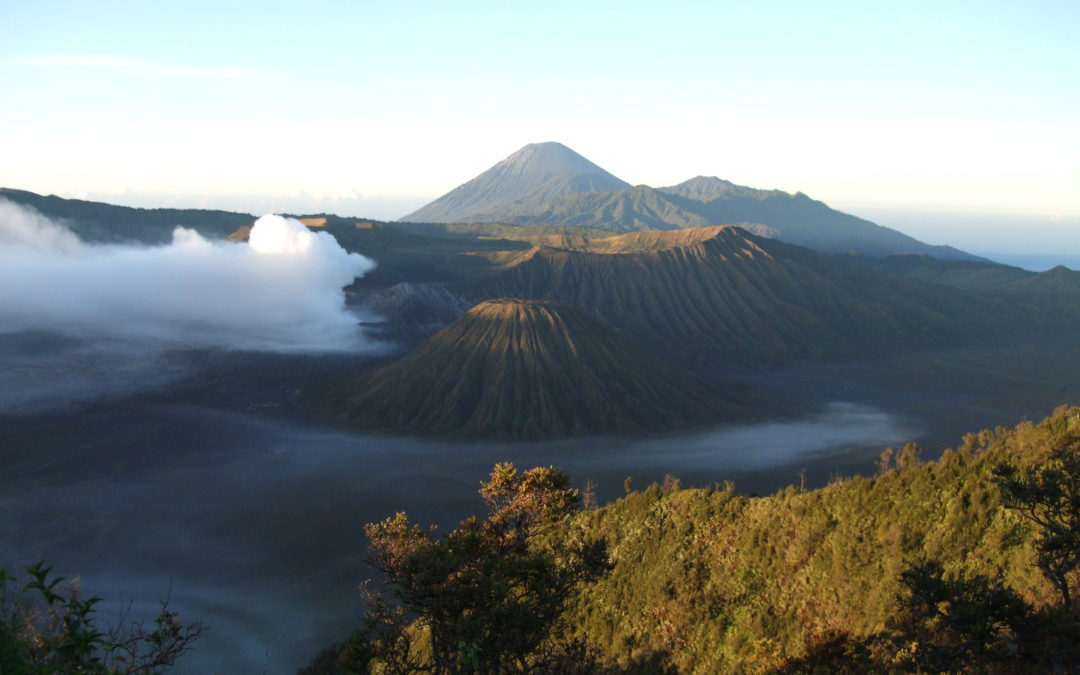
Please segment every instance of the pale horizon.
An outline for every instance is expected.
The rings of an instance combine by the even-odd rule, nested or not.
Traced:
[[[119,3],[46,2],[0,8],[0,81],[11,104],[0,109],[0,186],[140,206],[197,206],[260,213],[270,210],[322,211],[391,220],[464,183],[529,142],[559,141],[631,184],[672,185],[697,175],[712,175],[756,188],[804,193],[831,206],[926,240],[982,254],[968,215],[984,214],[996,222],[1024,222],[1023,232],[982,232],[995,249],[1064,255],[1080,254],[1080,148],[1077,28],[1080,8],[1070,2],[984,3],[976,9],[930,3],[868,9],[864,3],[776,3],[770,8],[721,3],[550,5],[538,10],[482,3],[370,6],[325,1],[302,9],[242,3],[188,3],[183,13]],[[884,212],[964,214],[954,225],[935,216],[933,227],[904,215],[895,224],[867,214]]]

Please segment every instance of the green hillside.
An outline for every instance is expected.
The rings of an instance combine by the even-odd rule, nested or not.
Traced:
[[[873,477],[854,477],[809,492],[792,487],[768,497],[750,498],[721,487],[665,491],[656,485],[595,511],[581,513],[565,531],[573,537],[603,535],[615,566],[606,578],[584,589],[570,621],[614,663],[659,662],[680,672],[767,672],[802,654],[820,637],[836,632],[858,638],[882,632],[900,612],[901,573],[909,564],[931,559],[940,562],[947,578],[962,579],[979,575],[998,580],[1037,607],[1056,600],[1056,592],[1034,565],[1031,528],[1016,512],[1002,508],[1000,490],[991,480],[990,468],[1005,460],[1024,468],[1046,460],[1051,450],[1080,435],[1080,408],[1062,407],[1042,423],[970,434],[959,448],[947,451],[939,461],[919,464],[912,447],[904,450]]]
[[[431,655],[431,635],[436,631],[471,635],[472,644],[441,644],[442,657],[504,663],[506,672],[643,673],[1007,673],[1072,672],[1080,662],[1080,626],[1074,602],[1080,559],[1080,407],[1061,406],[1045,421],[972,433],[934,462],[922,462],[916,445],[884,452],[873,477],[836,478],[820,489],[787,488],[765,497],[741,495],[730,482],[684,489],[674,477],[634,492],[598,509],[585,494],[583,511],[571,512],[579,496],[556,468],[529,470],[506,491],[491,485],[519,479],[513,465],[498,465],[480,491],[489,505],[487,521],[471,517],[439,539],[403,514],[367,526],[375,564],[392,581],[404,615],[370,592],[369,622],[342,645],[327,649],[302,672],[309,675],[349,672],[415,672],[377,659],[423,662]],[[529,570],[557,576],[587,562],[589,571],[542,606],[528,586]],[[512,660],[504,634],[512,635],[526,624],[533,641]],[[539,513],[557,498],[562,510],[550,520]],[[541,618],[528,610],[552,605],[563,611]],[[524,528],[508,545],[507,522]],[[562,665],[553,671],[529,666],[553,661]]]

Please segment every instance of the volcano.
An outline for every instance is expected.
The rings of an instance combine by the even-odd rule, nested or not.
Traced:
[[[612,191],[631,187],[628,183],[614,176],[564,145],[554,142],[528,144],[478,176],[416,211],[402,218],[406,222],[435,222],[448,223],[505,221],[509,214],[532,214],[560,197],[571,194]]]
[[[411,433],[450,438],[521,440],[587,435],[620,435],[697,427],[736,417],[742,411],[734,396],[696,374],[647,353],[624,334],[572,307],[547,301],[500,299],[482,302],[402,359],[371,373],[343,380],[314,396],[318,405],[335,423],[354,428]]]

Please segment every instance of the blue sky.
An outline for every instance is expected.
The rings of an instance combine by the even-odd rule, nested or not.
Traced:
[[[213,205],[255,211],[269,203],[338,205],[349,214],[391,218],[454,187],[530,141],[559,140],[631,183],[671,184],[702,173],[757,187],[800,191],[849,211],[894,209],[1023,216],[1079,251],[1080,179],[1080,2],[949,2],[917,3],[817,2],[519,3],[444,2],[182,3],[38,1],[0,4],[0,148],[0,185],[64,195],[115,196],[116,201]]]

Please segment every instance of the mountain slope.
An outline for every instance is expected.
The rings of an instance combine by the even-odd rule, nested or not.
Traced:
[[[623,232],[645,229],[667,229],[737,224],[762,234],[827,253],[857,252],[872,256],[906,253],[928,254],[939,258],[979,260],[974,256],[947,246],[931,246],[901,233],[835,210],[800,193],[793,195],[777,190],[757,190],[713,177],[699,176],[680,184],[656,190],[647,186],[632,187],[560,143],[529,144],[482,174],[405,217],[402,222],[496,222],[520,225],[561,225],[584,226]]]
[[[406,222],[492,222],[500,220],[503,213],[529,211],[562,195],[581,192],[608,191],[630,187],[627,183],[617,178],[562,144],[549,142],[527,145],[478,176],[416,211],[402,218]]]
[[[92,243],[134,242],[150,245],[170,243],[173,230],[178,226],[190,228],[209,238],[223,239],[241,227],[252,225],[255,219],[253,215],[224,211],[192,209],[146,209],[112,205],[104,203],[62,198],[54,195],[44,196],[28,191],[0,188],[0,198],[22,205],[31,207],[47,217],[62,221],[83,240]]]
[[[778,190],[763,190],[737,185],[731,182],[716,177],[698,176],[674,186],[658,188],[660,192],[671,195],[701,202],[708,202],[718,199],[723,199],[735,197],[748,197],[761,199],[771,196],[778,196],[786,194]]]
[[[1075,300],[1080,298],[1080,273],[1060,265],[1049,270],[1034,274],[1027,278],[1017,280],[1005,287],[1005,290],[1016,293],[1048,297],[1056,296],[1063,297],[1070,297]]]
[[[971,290],[999,290],[1034,276],[1036,274],[1020,268],[987,261],[942,260],[926,255],[899,254],[864,261],[878,268],[914,279]]]
[[[840,253],[854,251],[871,256],[881,256],[900,253],[926,254],[943,259],[979,260],[979,258],[951,247],[929,245],[896,231],[836,210],[801,193],[793,195],[777,190],[760,190],[735,185],[717,178],[700,176],[675,186],[659,189],[683,208],[697,213],[711,224],[760,223],[775,229],[777,238],[787,242],[827,253]]]
[[[758,237],[734,227],[714,227],[672,231],[643,231],[592,241],[587,249],[572,251],[539,247],[493,277],[453,288],[473,301],[497,297],[517,297],[552,300],[574,305],[668,354],[711,362],[784,361],[796,358],[846,358],[982,340],[1008,335],[1018,325],[1039,326],[1039,316],[1016,303],[900,277],[840,258],[827,257],[802,248]]]
[[[1062,316],[1080,316],[1080,273],[1061,266],[1039,273],[991,262],[940,260],[920,255],[896,255],[878,259],[864,259],[860,261],[914,279],[960,288],[983,291],[1013,298],[1020,302],[1043,307],[1047,312],[1055,312]]]
[[[546,302],[500,299],[479,304],[407,356],[372,373],[346,379],[310,396],[314,406],[336,423],[361,428],[460,438],[530,439],[589,434],[620,434],[703,425],[731,416],[739,408],[721,396],[715,387],[692,373],[647,354],[616,331],[573,308]]]
[[[779,670],[784,661],[802,654],[831,630],[862,637],[880,631],[899,611],[904,589],[899,575],[907,565],[928,559],[939,561],[954,579],[989,574],[1039,606],[1056,600],[1056,592],[1034,565],[1033,528],[1020,526],[1022,519],[1002,507],[999,488],[990,480],[991,467],[1004,460],[1023,467],[1045,463],[1051,449],[1074,440],[1080,429],[1080,409],[1061,407],[1046,421],[967,434],[961,447],[935,462],[921,463],[914,457],[888,465],[874,478],[857,477],[809,491],[792,486],[771,496],[751,499],[728,490],[695,489],[665,493],[654,485],[598,510],[584,512],[562,528],[563,536],[580,541],[583,535],[604,537],[612,554],[615,569],[598,583],[587,587],[568,618],[573,629],[589,636],[608,659],[624,667],[650,654],[658,657],[651,672],[701,673],[754,672],[879,672],[875,670]],[[971,672],[1043,672],[1038,669],[988,671],[976,668]]]
[[[664,230],[682,228],[702,227],[711,225],[707,218],[691,210],[685,209],[662,193],[643,185],[616,191],[583,193],[566,195],[535,208],[528,213],[503,212],[502,219],[517,225],[540,225],[557,223],[566,225],[604,229],[619,232],[658,229]]]

